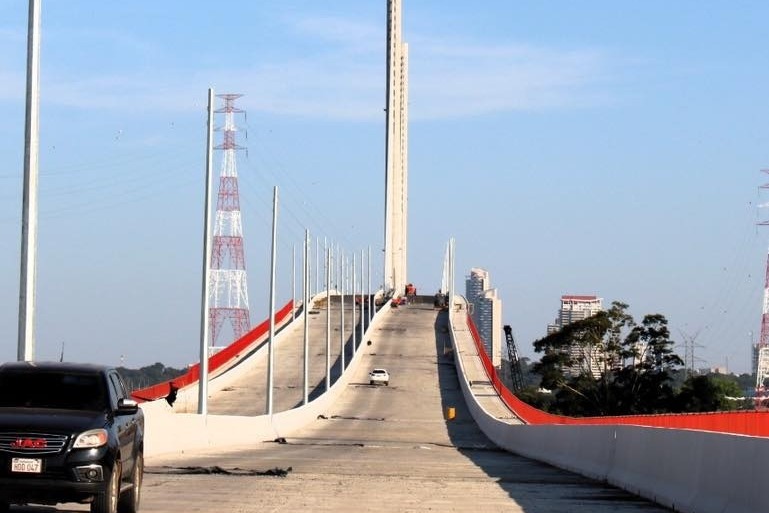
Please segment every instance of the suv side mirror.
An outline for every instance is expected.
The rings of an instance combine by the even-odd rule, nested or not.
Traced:
[[[118,400],[117,414],[135,414],[138,410],[138,404],[135,400],[127,398],[122,398]]]

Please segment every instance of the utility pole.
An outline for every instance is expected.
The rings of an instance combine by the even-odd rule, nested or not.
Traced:
[[[326,360],[325,383],[325,390],[328,391],[331,385],[330,372],[331,365],[330,361],[331,343],[331,302],[330,298],[331,278],[331,248],[326,246],[326,266],[325,270],[326,276]]]
[[[273,396],[274,374],[274,362],[275,314],[276,276],[277,254],[277,227],[278,205],[278,188],[276,185],[273,190],[273,203],[272,226],[271,247],[269,299],[269,326],[267,388],[267,401],[266,405],[267,415],[273,415]]]
[[[39,127],[40,41],[40,0],[30,0],[29,5],[27,63],[24,168],[22,212],[21,255],[17,360],[22,361],[32,361],[35,356],[35,304],[38,210]]]
[[[209,87],[208,94],[207,138],[205,183],[204,214],[203,257],[201,314],[200,327],[200,348],[198,414],[207,415],[208,363],[209,353],[208,349],[210,342],[208,338],[209,332],[209,316],[210,282],[209,278],[210,256],[210,244],[211,222],[210,217],[213,182],[213,142],[214,90]]]
[[[310,297],[310,239],[309,230],[305,229],[303,269],[303,405],[309,402],[308,390],[309,384],[309,319]]]

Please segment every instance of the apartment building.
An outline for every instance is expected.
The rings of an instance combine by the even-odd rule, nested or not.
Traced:
[[[466,280],[465,296],[470,306],[470,312],[487,353],[491,359],[494,366],[498,368],[501,364],[502,344],[503,337],[502,330],[502,303],[495,288],[491,288],[489,272],[479,268],[473,268]]]

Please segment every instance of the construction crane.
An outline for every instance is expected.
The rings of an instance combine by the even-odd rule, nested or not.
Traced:
[[[521,391],[524,387],[523,380],[523,376],[514,339],[512,333],[512,327],[506,324],[503,328],[506,336],[508,355],[510,363],[510,367],[513,392]]]

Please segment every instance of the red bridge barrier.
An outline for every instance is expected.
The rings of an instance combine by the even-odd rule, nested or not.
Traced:
[[[209,358],[209,373],[213,373],[242,354],[246,349],[269,331],[269,319],[266,320],[238,339]],[[139,402],[151,401],[167,397],[173,390],[177,390],[198,382],[200,364],[198,363],[189,367],[188,371],[183,375],[168,381],[162,382],[145,388],[132,391],[131,396]],[[275,324],[279,324],[288,318],[294,309],[293,299],[275,313]]]
[[[516,397],[502,382],[484,348],[472,318],[468,314],[467,324],[476,345],[477,350],[490,381],[501,398],[510,409],[527,424],[541,425],[546,424],[589,425],[628,425],[676,429],[686,429],[755,436],[769,437],[769,412],[761,411],[743,411],[667,414],[590,417],[580,418],[551,414],[529,405]]]

